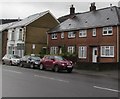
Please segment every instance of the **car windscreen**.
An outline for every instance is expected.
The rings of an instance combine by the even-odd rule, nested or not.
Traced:
[[[40,60],[40,57],[31,57],[31,59],[36,60]]]
[[[57,60],[62,61],[66,59],[60,56],[54,56],[55,60]]]

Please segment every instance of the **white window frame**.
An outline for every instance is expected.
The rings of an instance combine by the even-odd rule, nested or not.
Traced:
[[[68,33],[68,38],[75,38],[75,31],[71,31],[69,32]]]
[[[15,39],[15,30],[12,30],[11,35],[11,41],[14,41]]]
[[[68,46],[68,51],[67,49],[68,53],[73,54],[75,51],[75,46]]]
[[[79,30],[79,37],[87,37],[87,30]]]
[[[79,46],[78,53],[78,57],[82,59],[86,59],[87,57],[87,47],[85,46]]]
[[[92,31],[92,36],[96,37],[94,36],[98,35],[96,33],[96,29],[95,27]]]
[[[101,46],[101,57],[114,57],[114,46]]]
[[[52,33],[51,35],[51,39],[57,39],[57,33]]]
[[[106,35],[113,35],[113,28],[111,27],[103,27],[103,33],[101,34]],[[109,31],[112,31],[110,34]],[[106,32],[106,33],[105,34],[105,32]]]
[[[63,40],[64,36],[64,32],[61,33],[61,37]]]
[[[50,54],[57,54],[58,50],[58,47],[54,46],[52,47],[50,47]]]
[[[19,39],[17,40],[23,40],[23,29],[21,27],[19,30]]]

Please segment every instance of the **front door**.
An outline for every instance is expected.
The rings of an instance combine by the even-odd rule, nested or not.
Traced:
[[[97,47],[94,47],[92,51],[92,62],[96,63],[97,61],[98,54],[97,53],[98,49],[97,51]]]

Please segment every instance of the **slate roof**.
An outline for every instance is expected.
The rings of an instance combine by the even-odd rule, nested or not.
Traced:
[[[74,30],[85,29],[99,27],[107,26],[111,26],[120,24],[120,8],[119,8],[115,6],[111,7],[109,7],[101,9],[99,9],[95,11],[90,11],[82,13],[76,15],[72,18],[70,18],[60,24],[54,28],[48,31],[48,33],[52,33],[66,31]]]
[[[7,29],[16,22],[10,22],[12,23],[1,24],[0,27],[0,32],[1,32]]]
[[[38,13],[30,16],[22,20],[11,26],[8,28],[13,28],[17,27],[26,26],[33,22],[34,21],[48,13],[50,12],[48,11],[43,11],[45,12]]]

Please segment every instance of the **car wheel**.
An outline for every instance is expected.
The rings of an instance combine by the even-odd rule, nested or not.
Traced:
[[[2,61],[2,65],[6,64],[5,63],[3,59]]]
[[[70,73],[72,72],[72,69],[67,69],[67,72]]]
[[[39,69],[41,70],[45,69],[44,68],[43,64],[40,64]]]
[[[30,65],[31,70],[32,69],[34,68],[34,64],[32,62]]]
[[[19,65],[21,67],[23,67],[23,65],[21,61]]]
[[[10,64],[11,67],[12,65],[12,61],[11,60],[9,64]]]
[[[59,72],[59,69],[57,65],[55,67],[54,65],[54,70],[55,72]]]

